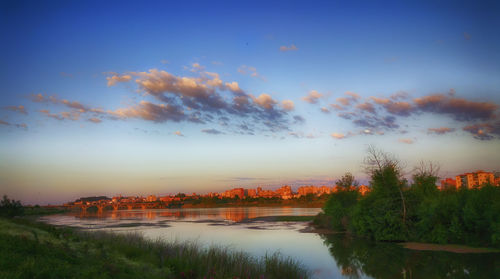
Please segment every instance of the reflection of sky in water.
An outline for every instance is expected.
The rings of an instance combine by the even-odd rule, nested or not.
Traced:
[[[85,214],[75,213],[46,216],[41,219],[53,224],[73,226],[88,229],[101,229],[122,232],[139,231],[143,233],[145,237],[153,239],[160,238],[168,240],[195,240],[204,246],[217,245],[245,251],[257,256],[260,256],[278,251],[283,255],[292,257],[302,263],[309,269],[315,273],[317,278],[329,278],[342,277],[334,260],[319,235],[312,233],[303,233],[299,231],[307,226],[305,222],[275,222],[261,221],[236,223],[246,219],[269,216],[293,216],[316,215],[320,209],[316,208],[284,208],[247,207],[243,208],[218,208],[184,209],[134,210],[105,211],[101,213],[89,213]]]

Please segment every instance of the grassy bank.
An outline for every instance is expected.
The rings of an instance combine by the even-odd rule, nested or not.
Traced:
[[[294,260],[275,254],[260,258],[256,258],[242,252],[236,252],[225,248],[215,247],[205,249],[193,242],[167,242],[159,240],[147,240],[136,234],[115,234],[103,232],[84,232],[65,227],[57,227],[24,219],[6,219],[0,218],[0,278],[308,278],[308,273]]]

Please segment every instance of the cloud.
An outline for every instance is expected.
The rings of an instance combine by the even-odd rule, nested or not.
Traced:
[[[436,134],[441,135],[455,131],[455,129],[454,128],[444,127],[441,127],[437,128],[429,128],[428,130],[428,134]]]
[[[263,93],[256,98],[252,96],[252,99],[254,102],[255,103],[263,108],[268,109],[272,109],[277,102],[278,101],[273,100],[271,96],[269,94]]]
[[[174,134],[181,137],[185,137],[184,136],[180,131],[175,131]]]
[[[372,115],[368,115],[361,118],[358,118],[354,120],[353,121],[354,124],[361,127],[375,129],[388,129],[390,130],[399,128],[399,126],[396,122],[396,118],[393,116],[384,116],[380,117]]]
[[[0,125],[4,125],[8,126],[11,124],[5,121],[1,120],[0,120]]]
[[[93,118],[89,118],[88,121],[92,122],[98,124],[96,123],[101,123],[102,121],[100,118],[92,117]]]
[[[358,101],[360,98],[360,97],[357,93],[349,91],[348,91],[344,93],[348,97],[340,97],[336,99],[336,101],[345,107],[349,106],[353,103],[358,102]]]
[[[297,119],[289,117],[289,112],[294,110],[294,102],[290,100],[277,100],[265,93],[256,96],[246,93],[237,82],[224,82],[217,73],[203,71],[200,64],[193,66],[201,71],[196,71],[193,76],[177,76],[163,70],[151,69],[146,72],[128,72],[124,74],[113,73],[107,78],[109,86],[121,82],[133,81],[138,87],[137,91],[143,99],[124,107],[120,107],[109,110],[91,107],[76,101],[72,101],[42,94],[31,94],[30,98],[33,102],[42,103],[51,103],[58,106],[69,108],[69,111],[55,113],[47,109],[41,110],[44,115],[59,120],[77,120],[83,117],[87,120],[94,118],[93,122],[103,121],[107,119],[114,120],[123,119],[139,119],[161,123],[170,121],[175,122],[186,121],[196,123],[204,123],[211,122],[222,117],[229,119],[251,120],[255,124],[254,129],[276,132],[282,130],[289,130],[289,123],[297,123]],[[256,69],[249,67],[243,68],[250,73],[256,73]],[[229,125],[231,121],[224,121],[224,125]],[[154,101],[144,99],[153,99]]]
[[[67,77],[72,78],[73,76],[73,74],[65,72],[60,72],[60,75],[64,77]]]
[[[344,139],[346,136],[344,134],[340,133],[332,133],[331,136],[332,138],[339,139]]]
[[[342,113],[338,113],[338,116],[345,119],[349,120],[352,119],[352,118],[357,116],[357,114],[353,112],[340,112]]]
[[[380,98],[372,96],[373,97],[369,97],[377,104],[382,105],[387,104],[393,101],[389,100],[391,99],[385,98]]]
[[[463,130],[468,132],[472,134],[476,139],[483,140],[491,140],[495,138],[495,136],[500,139],[500,121],[498,121],[494,123],[481,123],[469,125],[464,127]]]
[[[389,113],[401,116],[408,116],[413,112],[414,108],[410,103],[406,102],[392,102],[392,101],[384,105],[384,107]]]
[[[414,140],[407,138],[404,138],[397,140],[402,143],[409,144],[413,144],[414,142]]]
[[[316,104],[321,97],[324,95],[315,90],[311,90],[306,96],[302,97],[302,100],[308,103],[312,104]]]
[[[368,102],[364,102],[366,103],[359,104],[355,107],[358,109],[362,111],[365,111],[374,114],[376,113],[373,104],[372,104]]]
[[[328,114],[330,113],[330,110],[329,109],[325,107],[321,107],[320,111],[321,109],[321,112]]]
[[[243,65],[241,65],[237,70],[240,74],[245,75],[249,75],[252,77],[254,77],[262,79],[264,81],[266,81],[266,78],[259,74],[256,68],[251,66]]]
[[[292,51],[296,51],[299,49],[293,44],[289,46],[282,45],[284,46],[280,46],[279,50],[283,52]]]
[[[293,115],[294,123],[295,124],[301,124],[305,123],[306,120],[301,116],[299,115],[295,115],[294,117]]]
[[[294,109],[294,102],[290,100],[283,100],[281,104],[281,106],[284,110],[289,111],[295,110]]]
[[[178,122],[189,119],[180,107],[169,104],[156,104],[146,101],[141,101],[138,105],[131,107],[125,108],[121,108],[114,111],[109,111],[110,114],[121,119],[132,118],[138,118],[155,122],[165,122],[169,121]]]
[[[50,111],[45,109],[41,109],[43,110],[40,110],[40,112],[48,117],[53,118],[57,120],[64,120],[64,117],[60,115],[50,113]]]
[[[205,129],[201,130],[201,132],[214,135],[224,134],[224,133],[218,130],[214,129]]]
[[[337,104],[330,104],[331,107],[336,110],[344,110],[345,108]]]
[[[24,106],[22,105],[18,105],[20,106],[10,106],[4,107],[4,109],[17,112],[27,115],[27,111],[26,111]]]
[[[380,105],[388,112],[395,115],[404,116],[409,116],[414,110],[415,109],[412,104],[402,101],[396,101],[396,102],[390,99],[386,98],[371,97],[371,98],[376,104]]]
[[[461,98],[457,98],[447,95],[439,94],[435,94],[413,99],[419,111],[428,112],[439,114],[450,114],[456,121],[486,120],[495,118],[495,112],[499,106],[489,102],[479,102],[471,101]]]
[[[128,74],[120,75],[119,75],[115,73],[111,76],[106,78],[108,82],[107,83],[108,87],[116,85],[117,82],[127,82],[131,80],[132,78],[132,76]]]
[[[238,94],[242,94],[244,93],[242,89],[240,88],[238,83],[234,81],[230,83],[226,82],[225,84],[226,88],[233,92]]]
[[[165,71],[161,71],[152,69],[147,72],[129,72],[133,76],[137,76],[136,82],[141,90],[167,104],[184,107],[187,110],[199,112],[199,117],[208,117],[207,114],[220,114],[225,113],[235,115],[242,117],[252,117],[257,120],[261,120],[265,126],[275,129],[279,127],[285,128],[286,120],[286,110],[275,106],[278,102],[274,100],[267,94],[262,94],[257,97],[245,93],[236,82],[228,83],[223,84],[217,73],[201,72],[199,77],[181,77],[175,76]],[[233,93],[232,104],[226,96],[221,95],[220,91],[228,90]],[[244,70],[254,71],[254,68],[244,67]],[[204,119],[197,118],[202,122]]]
[[[391,99],[396,100],[404,100],[409,98],[409,93],[408,93],[404,91],[399,91],[395,93],[390,96]]]
[[[349,96],[354,100],[359,100],[361,98],[359,94],[358,94],[354,92],[349,91],[345,92],[345,95]]]
[[[50,102],[54,103],[58,103],[58,100],[53,96],[46,96],[40,93],[36,94],[31,94],[29,98],[30,98],[31,101],[39,103],[45,103],[50,101]]]
[[[198,63],[194,63],[193,62],[191,71],[194,72],[206,70],[204,69],[206,68]]]
[[[91,108],[80,103],[81,102],[75,101],[69,101],[65,99],[58,99],[57,97],[53,96],[46,96],[40,93],[38,94],[31,94],[30,99],[34,102],[41,103],[45,103],[49,102],[55,104],[61,104],[79,113],[84,113],[91,112],[97,114],[102,114],[106,113],[101,109],[97,108]]]

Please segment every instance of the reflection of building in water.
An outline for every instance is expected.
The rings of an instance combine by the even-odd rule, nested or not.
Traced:
[[[225,216],[224,216],[226,220],[231,220],[237,222],[241,221],[245,219],[245,214],[243,211],[235,210],[229,210],[225,212]]]
[[[155,219],[157,214],[156,211],[147,210],[146,213],[146,214],[147,219],[151,219],[149,220]]]

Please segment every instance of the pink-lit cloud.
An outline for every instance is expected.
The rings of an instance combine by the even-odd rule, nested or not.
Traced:
[[[315,90],[311,90],[306,96],[302,97],[302,100],[306,102],[311,104],[315,104],[317,103],[319,99],[323,97],[323,94],[322,94]]]
[[[299,50],[298,49],[295,44],[291,44],[293,45],[287,46],[286,45],[280,46],[279,50],[282,52],[295,51]]]

